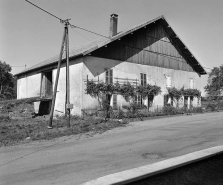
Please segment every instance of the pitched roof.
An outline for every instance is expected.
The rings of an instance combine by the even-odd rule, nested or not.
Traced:
[[[201,75],[203,74],[207,74],[203,67],[201,65],[197,60],[192,53],[188,48],[177,35],[171,27],[163,15],[152,20],[142,23],[124,31],[119,32],[119,33],[111,38],[104,38],[87,44],[76,48],[72,49],[69,54],[71,58],[79,56],[84,56],[110,43],[119,39],[124,36],[129,34],[154,22],[159,21],[160,23],[164,28],[172,42],[173,43],[180,49],[189,62],[193,67],[197,73]],[[57,63],[59,59],[59,55],[57,55],[33,66],[19,73],[15,74],[15,76],[21,75],[34,70]],[[65,59],[65,55],[64,53],[62,59]]]

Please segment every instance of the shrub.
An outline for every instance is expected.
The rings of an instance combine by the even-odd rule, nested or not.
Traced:
[[[11,120],[12,119],[8,116],[10,115],[0,115],[0,122],[6,122]]]
[[[209,103],[206,107],[205,109],[212,111],[216,111],[217,109],[217,108],[216,104],[212,103]]]
[[[166,106],[165,108],[164,106],[162,113],[163,111],[164,115],[173,115],[180,114],[183,112],[178,109],[172,106]]]
[[[203,113],[203,111],[202,107],[194,107],[192,111],[194,113]]]
[[[118,119],[122,119],[126,117],[125,113],[121,110],[120,109],[118,110],[113,110],[111,113],[111,118]]]

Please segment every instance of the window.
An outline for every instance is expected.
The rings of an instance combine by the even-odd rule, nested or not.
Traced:
[[[197,104],[200,105],[200,102],[201,98],[197,97]]]
[[[193,107],[193,96],[191,96],[190,99],[190,107]]]
[[[195,80],[191,79],[189,81],[189,86],[192,90],[194,87],[194,81]]]
[[[164,106],[167,106],[168,102],[169,95],[168,97],[168,95],[164,95]]]
[[[142,102],[141,99],[142,99],[140,95],[136,95],[138,96],[135,96],[134,100],[137,105],[140,106],[141,106]]]
[[[168,77],[167,75],[166,80],[166,87],[171,87],[172,85],[171,77]]]
[[[113,94],[113,108],[116,109],[117,109],[117,94]]]
[[[106,77],[105,82],[108,84],[112,84],[113,82],[113,69],[107,69],[106,72]]]
[[[141,84],[142,86],[146,86],[147,82],[146,84],[146,74],[140,73]]]
[[[174,100],[173,102],[173,97],[171,97],[168,95],[164,95],[164,106],[171,106],[169,105],[173,106]]]
[[[152,107],[153,103],[154,96],[153,95],[149,95],[148,98],[148,107]]]
[[[185,96],[184,99],[184,107],[186,107],[187,109],[188,105],[188,96]]]

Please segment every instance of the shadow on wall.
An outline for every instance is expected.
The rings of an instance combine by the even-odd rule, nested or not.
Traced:
[[[87,56],[88,57],[84,57],[84,61],[83,62],[88,70],[89,70],[94,77],[95,77],[105,72],[105,69],[110,69],[120,64],[121,63],[122,63],[121,61],[117,61],[108,59],[99,58],[95,57]],[[87,75],[87,70],[86,73]]]

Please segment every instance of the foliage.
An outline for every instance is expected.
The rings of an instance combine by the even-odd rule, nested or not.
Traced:
[[[161,89],[162,88],[156,85],[153,85],[147,84],[146,88],[147,90],[147,97],[150,95],[156,96],[160,93],[162,92]]]
[[[167,88],[168,92],[169,95],[177,100],[179,100],[181,98],[182,94],[182,90],[180,89],[178,89],[174,87],[170,88]]]
[[[116,90],[118,91],[116,91],[118,95],[119,94],[122,95],[127,101],[129,98],[133,98],[136,94],[134,86],[132,85],[128,82],[129,83],[125,83],[119,87],[121,88]]]
[[[216,111],[217,109],[217,108],[216,104],[212,103],[209,103],[206,107],[205,109],[208,110],[212,111]]]
[[[113,110],[111,114],[111,118],[116,119],[122,119],[126,117],[125,112],[123,110],[119,109],[117,110]]]
[[[205,91],[210,99],[212,100],[216,100],[217,99],[221,96],[222,96],[223,88],[223,65],[219,66],[221,67],[214,67],[209,74],[208,78],[208,82],[206,86],[204,87]]]
[[[16,98],[16,80],[11,73],[11,69],[10,65],[0,61],[0,101],[3,100]]]
[[[178,89],[174,87],[172,88],[167,88],[168,92],[169,95],[174,98],[178,100],[182,97],[181,96],[196,97],[201,97],[201,92],[197,89],[193,89],[187,88],[189,89],[184,89],[184,87],[180,88],[182,89]]]
[[[189,89],[191,88],[187,89],[182,88],[182,95],[190,97],[201,97],[201,92],[199,90],[195,89]]]
[[[147,84],[146,86],[137,86],[135,87],[128,82],[121,85],[119,83],[111,84],[104,83],[102,82],[96,83],[93,81],[88,81],[87,86],[85,90],[86,94],[88,94],[93,97],[98,97],[100,93],[112,95],[114,93],[122,95],[127,101],[130,98],[134,98],[134,96],[139,95],[140,95],[144,98],[148,97],[150,95],[154,95],[154,96],[158,95],[161,91],[161,87],[154,85]]]
[[[155,85],[151,85],[149,84],[145,86],[136,86],[136,87],[132,85],[128,82],[121,85],[118,83],[113,84],[109,84],[101,82],[96,83],[92,80],[87,82],[87,87],[86,85],[85,93],[88,94],[93,97],[98,99],[100,106],[105,113],[106,118],[109,118],[112,107],[110,107],[110,103],[111,95],[115,93],[115,94],[119,94],[123,96],[127,102],[130,98],[133,99],[136,95],[140,95],[144,98],[145,98],[151,95],[155,96],[159,94],[161,92],[161,88]],[[130,114],[135,114],[133,110],[134,109],[135,110],[136,105],[132,104],[130,104],[129,115],[130,117]],[[102,103],[100,103],[99,99],[99,95],[105,95],[106,99],[102,99]]]
[[[165,106],[167,107],[163,107],[163,111],[161,111],[165,114],[163,115],[172,115],[181,114],[184,112],[182,110],[172,106]]]
[[[203,107],[194,107],[192,112],[195,113],[204,113],[203,109],[201,108]]]
[[[218,102],[216,101],[211,101],[213,102],[209,102],[205,108],[205,110],[214,111],[223,110],[223,101]]]

